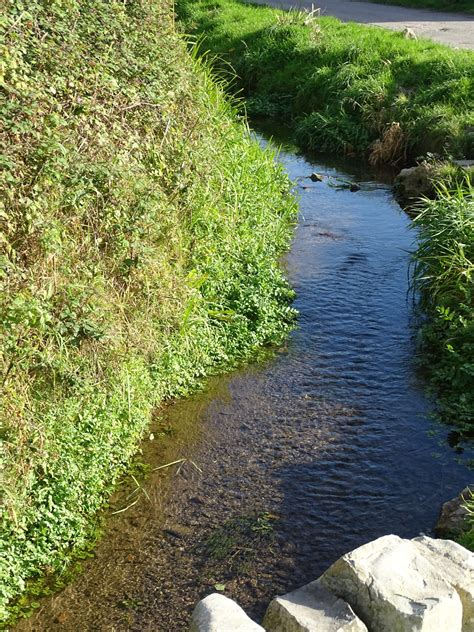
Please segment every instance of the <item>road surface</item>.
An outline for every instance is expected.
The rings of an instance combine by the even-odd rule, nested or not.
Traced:
[[[321,9],[321,15],[333,16],[345,22],[350,21],[397,30],[411,29],[418,38],[429,38],[437,42],[459,48],[474,50],[474,16],[389,5],[384,5],[367,2],[348,0],[322,0],[318,1],[300,0],[253,0],[254,3],[271,5],[276,8],[306,8],[311,9],[312,5]]]

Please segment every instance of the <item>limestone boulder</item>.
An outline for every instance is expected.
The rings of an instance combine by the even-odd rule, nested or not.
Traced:
[[[421,553],[417,544],[390,534],[369,543],[345,555],[332,565],[320,578],[321,583],[351,605],[355,612],[365,623],[371,632],[461,632],[462,620],[462,604],[457,592],[442,576],[442,569],[437,568]]]
[[[189,632],[264,632],[264,629],[249,618],[240,606],[230,599],[218,593],[214,593],[201,600],[196,606],[193,612],[190,625]]]
[[[463,608],[463,615],[462,628],[463,632],[474,632],[474,554],[462,546],[450,540],[433,539],[426,536],[421,536],[412,540],[420,551],[433,565],[441,571],[443,577],[457,592],[461,600]]]
[[[355,614],[349,605],[326,588],[315,581],[281,597],[276,597],[269,605],[263,623],[264,628],[269,632],[367,632],[367,628]]]

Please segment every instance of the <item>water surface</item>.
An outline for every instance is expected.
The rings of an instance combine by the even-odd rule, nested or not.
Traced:
[[[314,579],[343,553],[388,532],[409,538],[432,529],[442,502],[458,493],[470,479],[466,468],[456,462],[455,453],[430,434],[432,406],[416,373],[412,302],[408,289],[408,264],[414,238],[409,219],[393,200],[389,187],[355,171],[343,173],[326,164],[313,164],[289,151],[280,156],[301,197],[301,215],[293,245],[283,264],[296,291],[299,325],[282,348],[267,362],[212,381],[204,393],[160,411],[153,431],[156,438],[144,443],[145,458],[154,467],[178,459],[188,460],[152,473],[143,485],[145,490],[129,497],[140,502],[110,518],[107,535],[79,578],[54,599],[43,602],[38,615],[17,629],[42,630],[186,630],[194,602],[218,588],[241,603],[258,620],[271,597]],[[357,194],[336,185],[356,177],[362,184]],[[124,509],[130,502],[124,492],[115,499],[114,510]],[[314,183],[306,178],[313,170],[325,175],[324,182]]]

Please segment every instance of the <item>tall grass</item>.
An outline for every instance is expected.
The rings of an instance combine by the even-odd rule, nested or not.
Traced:
[[[292,127],[300,146],[311,150],[363,155],[375,164],[388,162],[401,165],[429,152],[460,157],[474,155],[474,115],[472,109],[474,98],[474,52],[455,50],[429,42],[408,40],[400,33],[350,23],[344,24],[333,18],[317,18],[296,10],[285,12],[234,0],[178,0],[178,13],[187,32],[205,38],[201,48],[217,56],[215,64],[224,71],[231,66],[236,74],[232,89],[244,93],[249,114],[254,117],[267,117],[283,120]]]
[[[421,304],[429,319],[422,328],[423,359],[439,397],[441,417],[454,425],[463,436],[473,436],[474,432],[474,196],[474,188],[469,178],[464,181],[453,190],[440,183],[437,199],[423,202],[422,210],[415,220],[415,225],[418,229],[418,246],[414,256],[414,283],[420,295]]]
[[[76,547],[84,545],[96,512],[101,508],[136,449],[154,406],[164,399],[184,395],[198,387],[206,375],[233,366],[281,339],[292,323],[291,294],[276,261],[290,238],[296,210],[287,179],[269,151],[262,151],[237,119],[233,108],[200,62],[190,57],[176,33],[170,5],[161,0],[68,0],[63,2],[10,0],[0,21],[3,32],[1,78],[6,97],[1,104],[3,167],[0,187],[4,193],[0,215],[0,412],[4,471],[0,537],[0,618],[12,613],[12,600],[24,591],[29,580],[62,567]]]

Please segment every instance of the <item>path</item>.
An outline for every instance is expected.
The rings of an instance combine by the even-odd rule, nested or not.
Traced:
[[[321,15],[333,16],[343,21],[352,21],[364,24],[383,27],[393,30],[402,30],[408,27],[414,31],[418,38],[422,37],[431,39],[437,42],[455,47],[474,50],[474,16],[403,7],[401,6],[385,5],[348,0],[252,0],[257,3],[270,5],[277,8],[303,7],[311,9],[312,5],[321,9]]]

